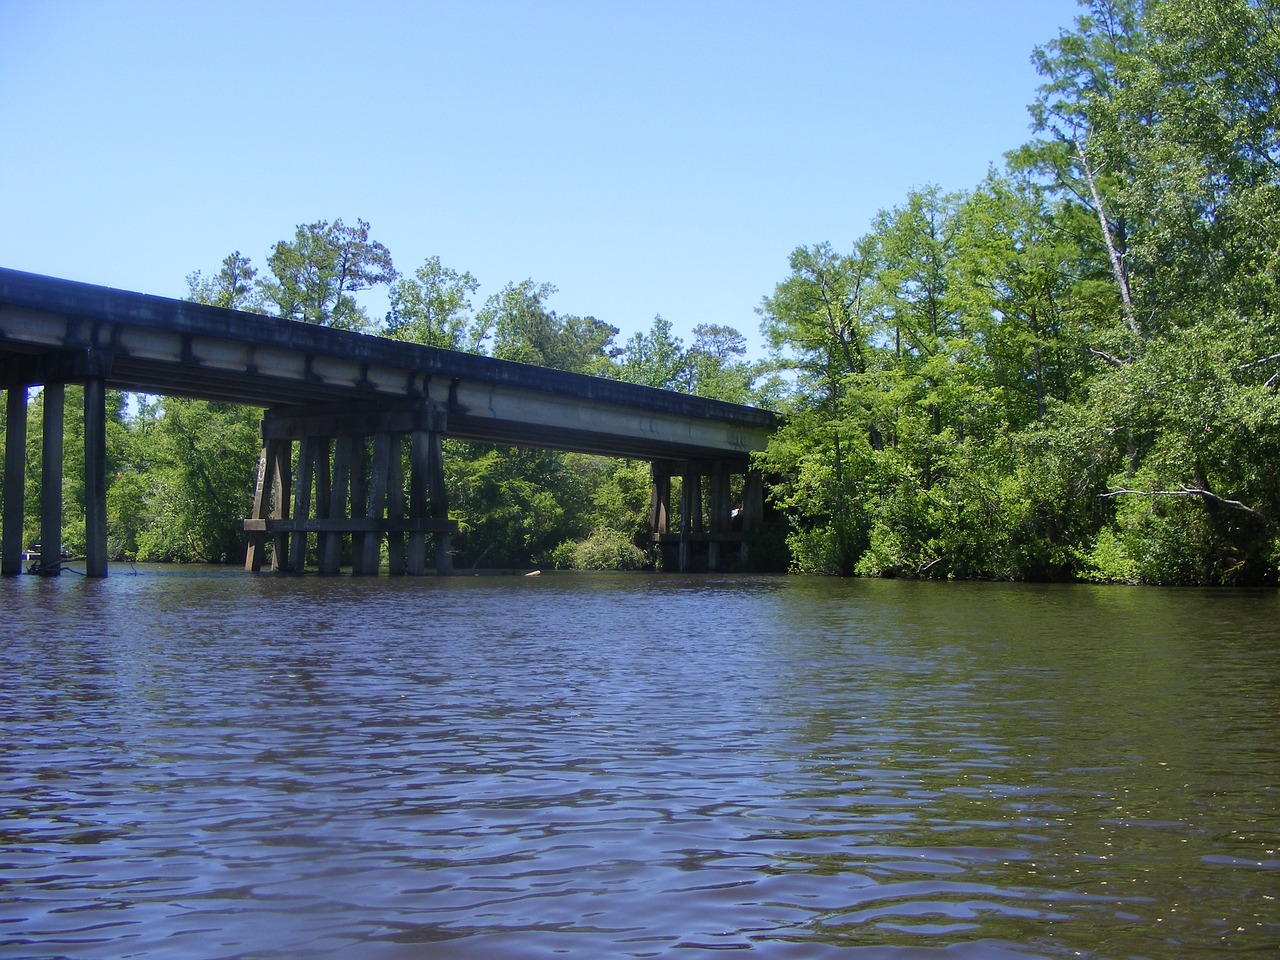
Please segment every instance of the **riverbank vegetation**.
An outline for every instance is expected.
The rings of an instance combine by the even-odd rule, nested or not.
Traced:
[[[847,250],[821,243],[795,250],[789,275],[764,302],[764,330],[797,379],[791,418],[763,461],[781,481],[774,492],[792,520],[792,562],[797,569],[849,574],[1225,584],[1275,584],[1280,510],[1280,324],[1277,320],[1277,257],[1280,251],[1280,153],[1275,96],[1280,76],[1280,7],[1273,1],[1091,0],[1075,28],[1034,52],[1044,82],[1032,109],[1036,139],[1008,154],[1006,166],[966,193],[924,187],[887,211]]]
[[[800,247],[759,311],[769,357],[751,361],[740,330],[700,324],[687,345],[661,316],[619,345],[617,329],[600,319],[549,310],[554,287],[531,279],[508,285],[476,307],[477,279],[432,257],[402,275],[364,221],[308,223],[271,249],[263,273],[237,251],[213,275],[188,278],[192,300],[779,409],[787,423],[759,460],[788,531],[783,567],[827,574],[1275,586],[1280,558],[1280,398],[1280,147],[1275,99],[1280,76],[1279,0],[1084,0],[1077,24],[1033,52],[1043,83],[1031,108],[1034,137],[968,191],[924,186],[883,211],[850,246],[820,241]],[[140,398],[112,406],[109,512],[114,553],[152,560],[236,561],[256,462],[258,411],[188,400]],[[450,443],[446,458],[460,567],[553,564],[597,568],[642,567],[649,559],[637,548],[648,504],[648,465],[551,452]],[[356,296],[373,287],[388,291],[389,312],[375,323]],[[28,516],[35,516],[37,470],[31,470]],[[76,491],[67,488],[68,517],[78,516]]]

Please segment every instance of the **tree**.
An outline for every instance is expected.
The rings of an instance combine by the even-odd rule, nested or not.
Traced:
[[[796,371],[800,389],[832,401],[842,393],[847,375],[866,373],[872,348],[874,314],[866,292],[876,264],[870,242],[864,238],[849,255],[837,255],[829,243],[798,247],[790,256],[791,275],[777,286],[772,296],[765,298],[759,312],[762,317],[761,332],[780,363]]]
[[[790,256],[791,273],[761,305],[762,331],[771,348],[776,367],[793,373],[795,389],[786,422],[756,464],[779,477],[771,496],[792,521],[788,543],[793,565],[800,571],[850,575],[866,547],[869,523],[861,483],[868,474],[868,452],[880,442],[864,391],[865,379],[875,364],[873,309],[868,295],[876,268],[873,242],[864,237],[848,255],[837,254],[829,244],[797,248]]]
[[[584,374],[601,375],[607,371],[616,353],[613,343],[618,329],[592,317],[560,316],[546,307],[546,301],[557,291],[553,285],[528,279],[518,284],[509,284],[488,299],[479,316],[481,329],[493,331],[492,355],[496,358]]]
[[[322,221],[298,226],[293,241],[278,241],[267,261],[272,276],[260,282],[260,290],[265,302],[274,307],[279,317],[363,332],[372,327],[366,310],[355,301],[354,294],[375,286],[392,284],[397,276],[389,251],[381,243],[369,240],[369,224],[360,219],[355,227],[348,227],[339,219],[332,222]]]
[[[208,279],[198,270],[187,276],[188,300],[224,308],[252,312],[264,312],[263,296],[260,288],[255,281],[259,271],[251,265],[251,259],[237,250],[225,258],[217,275]]]
[[[1110,480],[1116,518],[1100,532],[1091,559],[1095,575],[1162,582],[1275,582],[1279,505],[1270,467],[1280,433],[1276,389],[1280,368],[1280,331],[1276,319],[1280,152],[1277,147],[1274,81],[1280,62],[1275,0],[1229,0],[1209,7],[1183,0],[1154,3],[1092,3],[1074,33],[1064,33],[1039,59],[1047,80],[1041,99],[1042,126],[1052,142],[1033,145],[1040,159],[1056,154],[1070,163],[1040,164],[1073,192],[1093,208],[1121,301],[1122,328],[1090,348],[1108,364],[1090,386],[1089,403],[1099,429],[1120,440],[1123,465]],[[1061,148],[1070,135],[1076,152]]]
[[[459,518],[459,533],[454,542],[461,565],[512,568],[553,563],[552,555],[557,545],[586,536],[585,512],[589,509],[586,472],[573,468],[570,456],[556,451],[452,443],[446,460],[451,514]]]
[[[1131,88],[1133,67],[1140,60],[1144,39],[1141,26],[1143,0],[1081,0],[1087,12],[1077,20],[1075,32],[1062,31],[1057,39],[1034,51],[1033,64],[1047,78],[1031,108],[1035,132],[1048,134],[1048,139],[1034,142],[1018,152],[1017,163],[1039,169],[1094,213],[1128,334],[1140,341],[1146,334],[1134,303],[1130,236],[1136,223],[1113,198],[1132,178],[1133,142],[1126,143],[1125,133],[1143,129],[1151,118],[1142,115],[1123,121],[1125,93]]]
[[[387,328],[387,335],[393,338],[440,348],[480,353],[485,332],[473,316],[471,298],[479,288],[479,283],[471,274],[443,266],[439,256],[429,257],[410,277],[398,277],[391,289]]]
[[[618,359],[616,374],[620,380],[668,390],[678,390],[685,386],[684,375],[686,371],[685,352],[682,340],[674,335],[672,325],[659,314],[654,317],[648,332],[636,332],[627,340]]]
[[[251,504],[253,479],[257,463],[259,413],[251,408],[200,400],[165,398],[157,403],[142,402],[134,423],[136,468],[132,476],[120,478],[123,488],[115,501],[136,511],[130,525],[138,560],[222,563],[243,561],[246,540],[242,528]]]
[[[1050,403],[1078,401],[1091,368],[1087,351],[1091,317],[1105,308],[1105,295],[1098,290],[1102,283],[1072,234],[1072,207],[1049,199],[1045,188],[1028,177],[992,174],[960,207],[956,250],[958,280],[956,292],[968,331],[977,346],[972,359],[1002,408],[1002,419],[1009,427],[1020,428],[1046,420]]]
[[[688,381],[688,391],[693,394],[734,403],[747,403],[753,401],[752,386],[759,372],[743,359],[747,352],[745,335],[733,327],[719,324],[698,324],[693,329],[694,341],[685,358]]]

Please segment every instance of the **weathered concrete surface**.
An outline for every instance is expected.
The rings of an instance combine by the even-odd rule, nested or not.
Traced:
[[[280,408],[387,398],[429,398],[447,406],[450,437],[653,460],[718,457],[741,458],[764,447],[779,419],[767,411],[623,383],[234,311],[0,268],[0,387],[100,378],[111,388]]]

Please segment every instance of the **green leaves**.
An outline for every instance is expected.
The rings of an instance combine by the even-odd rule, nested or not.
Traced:
[[[339,219],[332,222],[320,221],[297,228],[294,241],[278,241],[267,260],[272,277],[263,281],[260,287],[263,298],[280,317],[358,331],[367,331],[371,326],[366,310],[355,301],[353,294],[377,285],[390,285],[397,277],[390,253],[383,244],[369,239],[369,224],[360,219],[355,227],[348,227]]]
[[[480,314],[480,323],[484,329],[493,331],[492,357],[585,374],[603,374],[617,352],[612,343],[619,330],[592,317],[559,316],[547,307],[546,302],[557,291],[553,285],[528,279],[517,284],[508,284],[498,293],[489,298]]]
[[[120,517],[120,530],[132,530],[132,551],[140,561],[240,562],[244,555],[243,519],[248,515],[259,448],[258,428],[260,413],[254,409],[199,400],[165,398],[156,405],[141,408],[135,427],[134,458],[116,502],[122,506],[130,499],[136,512],[132,517]]]
[[[398,278],[391,289],[387,329],[387,335],[392,338],[439,348],[478,353],[488,332],[472,313],[471,297],[479,288],[479,282],[468,272],[462,272],[443,266],[439,256],[429,257],[411,276]]]
[[[634,334],[623,347],[616,364],[615,375],[625,381],[737,403],[749,403],[754,399],[752,385],[762,373],[761,368],[740,359],[746,355],[745,337],[736,329],[725,325],[699,324],[694,329],[694,345],[686,350],[681,339],[673,335],[671,324],[658,314],[647,332]]]
[[[1045,81],[1031,111],[1042,138],[1010,154],[1009,170],[961,196],[921,189],[881,215],[847,256],[825,244],[796,250],[788,276],[764,302],[764,328],[779,364],[793,371],[792,420],[761,461],[784,475],[773,494],[795,525],[793,562],[801,569],[845,570],[847,561],[830,562],[844,529],[866,529],[854,567],[861,574],[927,576],[1084,577],[1138,582],[1275,584],[1280,491],[1274,468],[1280,451],[1280,139],[1274,82],[1280,74],[1280,5],[1274,0],[1087,0],[1077,25],[1034,53]],[[851,450],[861,450],[854,479],[847,472]]]
[[[250,258],[243,255],[238,250],[225,257],[216,278],[206,278],[198,270],[188,276],[188,300],[214,306],[251,312],[263,312],[262,291],[256,280],[258,271],[251,264]]]

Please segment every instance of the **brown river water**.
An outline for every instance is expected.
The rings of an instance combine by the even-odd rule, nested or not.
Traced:
[[[708,576],[572,575],[390,579],[249,576],[235,570],[117,567],[107,580],[15,578],[0,583],[0,958],[546,958],[717,957],[981,960],[1020,958],[1182,958],[1280,955],[1280,604],[1276,593]]]

